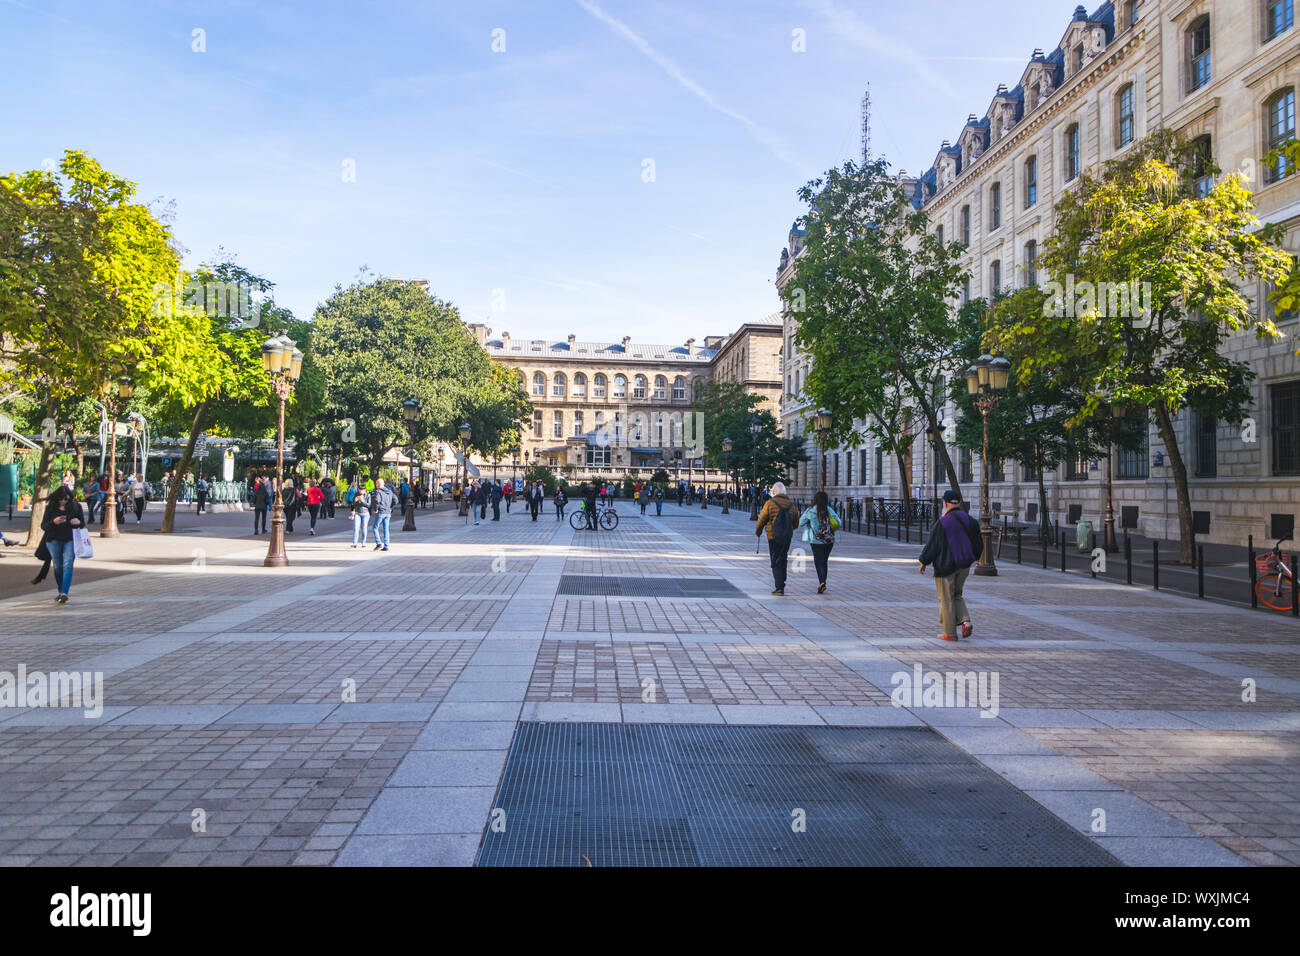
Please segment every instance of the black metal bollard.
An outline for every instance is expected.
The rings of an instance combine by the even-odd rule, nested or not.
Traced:
[[[1040,538],[1041,560],[1041,568],[1045,570],[1048,566],[1048,549],[1049,545],[1046,538]]]
[[[1017,555],[1016,560],[1018,565],[1022,563],[1022,530],[1018,525],[1017,530]]]
[[[1066,572],[1066,547],[1064,533],[1060,534],[1060,569],[1062,573]]]
[[[1132,585],[1133,581],[1133,570],[1131,540],[1126,533],[1124,543],[1124,547],[1126,566],[1126,584]]]
[[[1258,609],[1257,576],[1256,559],[1253,544],[1253,534],[1248,537],[1248,568],[1250,588],[1250,597],[1252,609]]]
[[[1153,541],[1153,589],[1159,591],[1159,541]]]
[[[1295,562],[1296,556],[1294,552],[1291,555],[1290,566],[1292,570],[1291,588],[1292,592],[1292,605],[1291,612],[1293,617],[1300,617],[1300,590],[1297,586],[1300,576],[1295,572],[1297,571]]]
[[[1204,599],[1204,545],[1199,545],[1197,551],[1197,582],[1198,598]]]

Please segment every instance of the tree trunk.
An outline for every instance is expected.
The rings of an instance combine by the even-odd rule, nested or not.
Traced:
[[[174,518],[177,499],[191,460],[198,435],[202,428],[203,420],[212,399],[205,399],[197,408],[185,448],[178,466],[175,470],[176,479],[170,483],[161,529],[162,534],[174,532]]]
[[[902,511],[900,515],[900,520],[910,520],[911,510],[911,502],[910,479],[907,456],[900,452],[895,452],[899,464],[901,503]]]
[[[1039,528],[1040,542],[1046,547],[1049,531],[1047,494],[1043,469],[1041,447],[1035,444],[1035,461],[1039,498]]]
[[[53,442],[42,440],[41,452],[35,472],[28,535],[24,547],[35,547],[42,534],[41,528],[51,474],[51,466],[54,453]],[[59,408],[59,401],[51,399],[46,402],[46,418],[56,418]]]
[[[1186,465],[1180,452],[1171,417],[1167,408],[1162,405],[1156,405],[1155,412],[1158,428],[1165,445],[1176,486],[1180,536],[1180,552],[1179,565],[1194,565],[1194,538],[1189,486],[1187,480]]]

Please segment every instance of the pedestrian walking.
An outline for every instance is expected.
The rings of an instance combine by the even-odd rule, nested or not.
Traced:
[[[510,512],[511,506],[514,495],[514,487],[512,481],[507,481],[504,487],[504,496],[506,504],[506,509],[508,515]]]
[[[411,493],[410,487],[407,481],[403,478],[398,489],[398,501],[400,513],[405,514],[407,507],[407,503]]]
[[[962,595],[971,565],[982,555],[983,544],[978,525],[961,506],[961,497],[957,491],[949,490],[943,494],[944,512],[931,528],[929,537],[919,557],[919,573],[924,574],[927,566],[933,565],[939,603],[942,628],[941,639],[953,642],[958,641],[959,627],[961,637],[969,638],[973,630],[970,613]]]
[[[836,539],[836,533],[841,526],[841,519],[830,506],[827,494],[820,490],[814,497],[811,507],[805,509],[800,517],[798,526],[802,531],[802,540],[809,545],[813,555],[814,563],[819,584],[818,594],[826,593],[828,560]]]
[[[209,485],[205,477],[200,473],[195,484],[196,500],[196,514],[204,513],[205,509],[205,504],[209,488]]]
[[[662,510],[664,499],[664,489],[662,485],[657,485],[655,489],[655,494],[656,516],[662,516]]]
[[[499,481],[494,481],[490,488],[491,498],[491,503],[493,511],[493,521],[500,521],[500,504],[504,494],[502,487]]]
[[[530,500],[530,507],[532,519],[535,523],[539,517],[545,496],[544,486],[540,480],[535,482],[532,488],[532,496]]]
[[[255,480],[252,496],[252,501],[254,513],[254,534],[267,533],[267,514],[271,504],[269,484],[268,480],[259,476]]]
[[[638,488],[635,493],[640,509],[640,514],[645,516],[649,500],[650,491],[648,486],[642,488]]]
[[[480,511],[479,506],[480,497],[482,493],[479,483],[475,481],[471,484],[467,494],[467,499],[470,511],[474,518],[474,523],[477,527],[480,523],[479,515]]]
[[[308,486],[306,492],[306,502],[310,520],[310,535],[315,535],[315,528],[323,500],[323,493],[314,479],[308,479]]]
[[[131,485],[131,493],[137,525],[141,523],[147,500],[147,491],[142,475],[136,474]]]
[[[396,502],[396,495],[392,487],[381,478],[376,481],[376,488],[371,497],[371,507],[374,514],[372,529],[375,545],[374,550],[389,551],[389,529],[392,510]]]
[[[99,477],[93,475],[84,485],[83,492],[86,504],[86,520],[88,525],[94,523],[96,510],[101,499],[102,491]]]
[[[783,596],[787,577],[787,557],[795,525],[792,513],[793,505],[782,482],[776,482],[771,489],[771,498],[765,503],[756,523],[756,535],[767,534],[769,557],[775,585],[772,595]]]
[[[335,518],[335,505],[337,494],[337,489],[334,480],[327,476],[321,483],[322,498],[321,513],[324,518],[331,519]]]
[[[65,485],[60,485],[49,498],[41,526],[44,533],[44,542],[51,558],[55,581],[58,591],[56,602],[62,604],[67,602],[72,578],[75,558],[74,531],[85,528],[85,516],[81,504],[77,502],[71,489]]]
[[[557,484],[557,488],[554,497],[554,501],[556,512],[556,520],[562,522],[564,519],[564,512],[567,501],[563,486]]]
[[[352,548],[365,547],[367,541],[371,502],[369,493],[362,487],[349,487],[349,512],[354,528]]]
[[[302,503],[301,498],[292,480],[284,481],[282,492],[282,502],[285,519],[285,531],[290,534],[294,531],[294,521],[301,509]]]

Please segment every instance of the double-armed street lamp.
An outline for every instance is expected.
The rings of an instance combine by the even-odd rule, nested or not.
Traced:
[[[996,576],[997,572],[992,549],[992,531],[989,501],[989,414],[1006,392],[1011,364],[1005,358],[984,354],[966,372],[968,391],[973,403],[981,413],[983,424],[983,439],[981,487],[982,491],[980,525],[983,544],[982,554],[973,573],[983,576]]]
[[[458,431],[461,442],[461,451],[463,478],[461,485],[461,497],[459,515],[463,516],[468,514],[469,507],[468,472],[468,446],[472,436],[472,428],[467,421],[461,425]]]
[[[826,485],[826,444],[833,424],[832,413],[828,410],[823,408],[818,410],[815,421],[815,428],[820,450],[820,458],[819,491],[825,491]]]
[[[722,509],[721,513],[725,515],[729,514],[728,499],[730,492],[729,455],[733,446],[733,440],[729,437],[725,437],[722,443],[724,458],[724,474],[726,478],[722,500]]]
[[[751,495],[751,504],[750,521],[758,521],[758,473],[757,462],[758,440],[762,432],[762,423],[758,415],[751,417],[750,428],[753,456],[753,467]]]
[[[100,533],[100,537],[115,537],[120,536],[117,520],[117,499],[115,478],[117,417],[121,409],[133,394],[134,384],[129,376],[123,375],[116,381],[116,395],[111,383],[106,386],[105,405],[111,410],[111,422],[109,432],[110,447],[109,452],[108,485]]]
[[[279,402],[277,445],[277,476],[270,539],[264,567],[283,567],[289,564],[285,548],[285,517],[282,492],[283,484],[286,404],[301,373],[303,354],[284,331],[264,342],[262,349],[263,364]]]
[[[403,404],[403,417],[407,428],[409,441],[408,460],[408,489],[407,504],[403,531],[415,531],[415,485],[414,474],[415,432],[422,413],[422,407],[416,398],[410,397]]]

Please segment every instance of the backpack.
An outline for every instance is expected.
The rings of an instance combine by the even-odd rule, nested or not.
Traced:
[[[822,523],[819,516],[815,512],[813,526],[813,538],[819,543],[828,543],[834,541],[834,530],[831,522]]]
[[[772,523],[772,535],[774,540],[787,542],[793,537],[793,525],[790,513],[792,505],[780,509],[778,505],[778,512]]]

